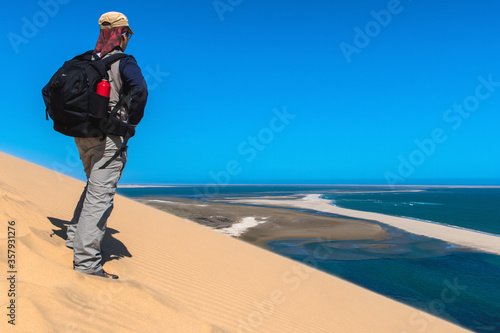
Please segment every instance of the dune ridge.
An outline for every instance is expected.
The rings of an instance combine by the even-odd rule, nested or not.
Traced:
[[[460,332],[467,330],[329,275],[293,261],[118,195],[115,199],[115,208],[108,222],[108,232],[103,246],[105,269],[121,276],[115,281],[84,275],[71,270],[72,252],[64,246],[65,228],[85,183],[0,152],[0,256],[3,274],[7,272],[7,221],[16,221],[16,326],[7,324],[8,281],[1,279],[0,306],[3,310],[0,328],[2,332],[271,332]]]

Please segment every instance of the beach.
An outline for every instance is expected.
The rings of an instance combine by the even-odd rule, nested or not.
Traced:
[[[65,231],[85,183],[0,152],[0,221],[3,225],[0,232],[0,256],[2,271],[0,306],[4,309],[0,326],[1,332],[293,332],[463,332],[467,330],[422,311],[400,303],[310,267],[214,231],[190,221],[142,204],[119,195],[115,196],[115,208],[108,222],[107,233],[103,244],[104,268],[120,276],[120,280],[112,281],[72,271],[72,251],[64,246]],[[7,268],[8,258],[7,243],[14,244],[15,260]],[[8,235],[8,225],[16,231]],[[378,234],[379,229],[366,230]]]

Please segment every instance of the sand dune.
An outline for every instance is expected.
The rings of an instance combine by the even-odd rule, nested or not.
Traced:
[[[9,221],[16,221],[16,285],[16,326],[8,324],[7,307],[12,298],[8,297],[9,282],[3,277],[0,282],[1,332],[371,332],[460,332],[465,330],[439,319],[361,288],[342,280],[190,222],[120,196],[116,196],[115,209],[108,222],[109,231],[103,247],[107,261],[104,268],[121,276],[114,281],[77,273],[72,270],[72,251],[64,246],[65,229],[84,184],[79,181],[13,157],[0,153],[0,255],[2,274],[7,275],[7,229]]]

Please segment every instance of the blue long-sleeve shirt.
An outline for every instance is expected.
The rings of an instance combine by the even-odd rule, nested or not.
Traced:
[[[135,126],[140,122],[143,117],[148,95],[148,91],[146,82],[136,61],[133,57],[127,57],[120,60],[119,68],[122,79],[123,87],[124,91],[131,91],[131,100],[128,118],[128,123]]]

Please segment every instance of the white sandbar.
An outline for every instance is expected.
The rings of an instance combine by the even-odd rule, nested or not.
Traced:
[[[320,198],[321,194],[310,194],[300,199],[284,200],[242,199],[233,201],[236,203],[242,203],[283,207],[290,207],[314,210],[368,220],[372,220],[396,227],[412,233],[438,239],[490,253],[500,255],[500,237],[471,230],[434,223],[382,214],[342,208],[332,205],[330,200]]]

